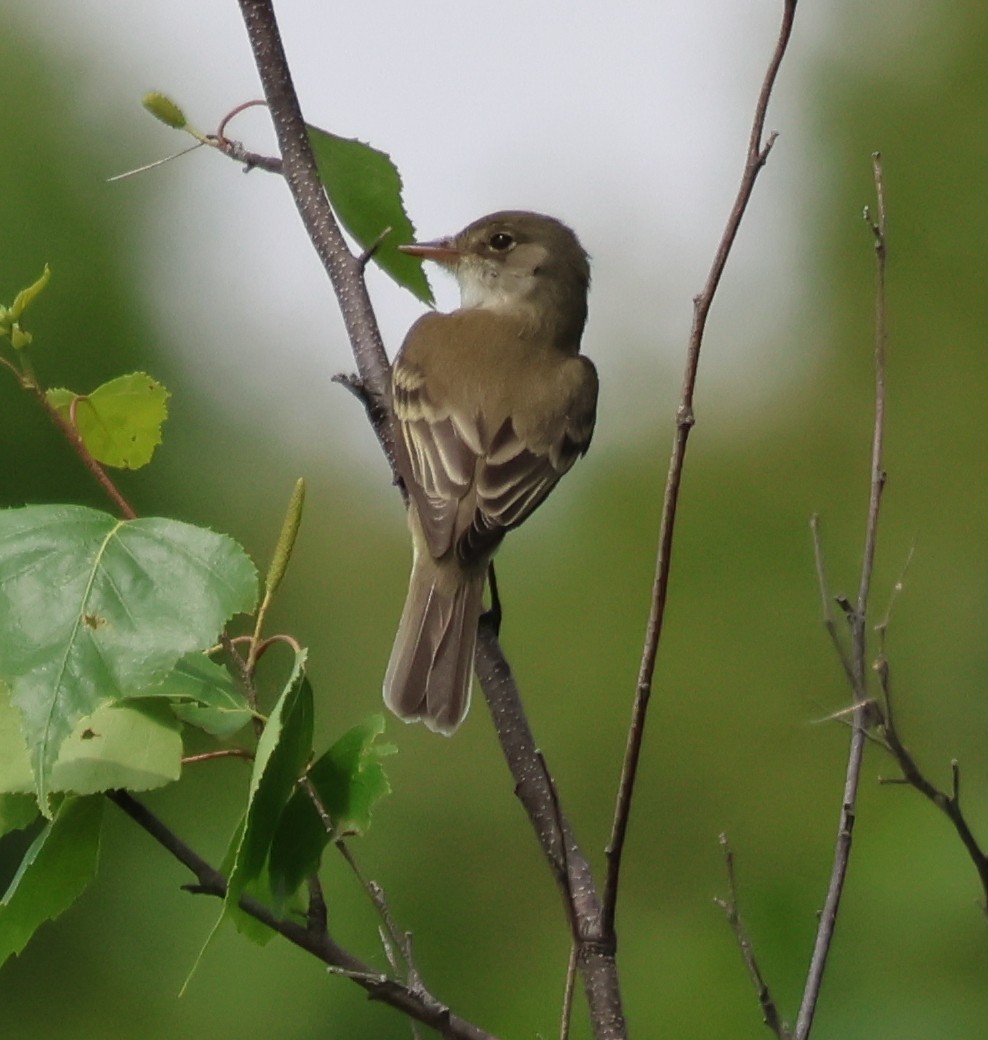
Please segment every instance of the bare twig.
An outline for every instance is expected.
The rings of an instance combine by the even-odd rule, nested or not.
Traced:
[[[486,614],[479,625],[476,668],[501,746],[515,783],[515,792],[524,807],[564,899],[577,951],[576,961],[584,983],[596,1040],[622,1040],[627,1034],[621,1002],[613,938],[604,931],[600,903],[589,863],[577,842],[562,809],[543,756],[538,750],[522,706],[517,686],[499,644],[490,620]]]
[[[867,208],[865,214],[874,237],[877,273],[874,346],[875,400],[871,458],[870,493],[865,532],[864,550],[857,599],[852,609],[846,608],[851,636],[850,676],[855,710],[831,876],[823,908],[820,914],[814,947],[793,1035],[796,1040],[806,1040],[810,1033],[835,928],[850,856],[858,787],[870,707],[866,666],[867,648],[867,607],[873,571],[882,494],[886,481],[883,465],[886,389],[886,295],[885,291],[887,228],[883,172],[879,153],[872,155],[877,204],[877,219],[873,222]]]
[[[75,397],[71,403],[68,419],[64,418],[51,402],[26,359],[21,362],[23,370],[4,358],[0,358],[0,363],[14,374],[22,389],[34,394],[51,421],[64,436],[113,503],[122,517],[127,520],[135,519],[137,514],[109,476],[104,468],[92,454],[77,429],[76,414],[79,397]]]
[[[332,377],[332,381],[340,385],[350,392],[364,407],[375,434],[386,455],[390,451],[392,423],[393,419],[389,403],[380,398],[376,398],[369,392],[359,375],[343,373],[338,373]],[[407,503],[407,493],[398,476],[397,471],[392,464],[393,477]],[[393,460],[393,455],[388,455],[389,460]]]
[[[886,634],[891,620],[892,611],[898,596],[902,592],[905,582],[906,574],[912,561],[915,547],[913,545],[908,552],[899,577],[893,585],[890,591],[889,598],[885,613],[881,621],[874,626],[874,630],[879,638],[880,651],[884,654]]]
[[[607,847],[608,868],[603,905],[605,933],[613,934],[622,856],[630,813],[667,598],[674,530],[688,437],[695,422],[693,404],[699,358],[708,313],[759,173],[767,160],[776,137],[774,132],[764,139],[765,116],[775,80],[788,45],[795,15],[796,0],[785,0],[780,33],[758,97],[744,167],[738,192],[703,289],[694,299],[694,312],[668,473],[664,492],[655,575],[653,584],[651,605],[610,838]]]
[[[252,762],[255,758],[254,753],[244,748],[235,747],[221,749],[182,757],[181,761],[182,765],[195,764],[225,758],[236,758]]]
[[[244,163],[246,173],[255,168],[279,175],[283,174],[283,161],[279,158],[248,151],[242,143],[226,136],[227,127],[236,116],[253,107],[266,107],[266,101],[259,99],[254,99],[237,105],[222,118],[214,134],[206,136],[206,142],[235,161]]]
[[[874,354],[875,384],[875,410],[872,445],[871,484],[864,551],[857,603],[857,612],[863,625],[870,590],[875,556],[881,498],[886,482],[886,475],[883,468],[883,446],[885,433],[886,375],[885,357],[887,340],[886,289],[887,221],[883,171],[880,154],[876,152],[872,156],[877,205],[877,217],[873,222],[870,211],[866,208],[865,215],[873,234],[876,259],[875,327]],[[860,662],[863,667],[865,646],[862,640]]]
[[[386,240],[393,233],[393,228],[388,225],[357,258],[361,270],[365,270],[368,264]]]
[[[283,164],[281,159],[248,150],[241,142],[227,139],[221,140],[211,136],[207,138],[207,143],[234,161],[243,164],[245,174],[257,168],[273,174],[281,175],[283,171]]]
[[[401,955],[404,964],[403,973],[409,986],[420,986],[420,976],[413,959],[410,933],[400,931],[393,917],[385,894],[381,885],[364,874],[345,840],[336,836],[337,831],[330,814],[310,778],[306,776],[299,781],[299,785],[306,793],[313,805],[327,835],[333,840],[336,847],[372,903],[382,922],[381,937],[386,955],[393,968],[399,970],[393,952],[396,948]]]
[[[828,589],[820,528],[819,514],[813,514],[810,519],[810,525],[813,542],[815,564],[819,589],[821,597],[821,613],[822,621],[847,678],[853,689],[854,678],[851,661],[842,644],[831,607],[831,596]]]
[[[578,949],[575,943],[571,943],[566,973],[560,1024],[560,1040],[565,1040],[569,1038],[576,973]]]
[[[250,108],[259,107],[266,107],[266,102],[261,99],[254,99],[238,104],[225,115],[220,122],[215,133],[216,138],[219,142],[224,143],[228,141],[226,134],[226,130],[229,124],[234,118]]]
[[[920,769],[914,758],[902,742],[895,724],[892,703],[890,671],[888,660],[883,653],[876,662],[875,668],[883,694],[884,706],[884,721],[881,727],[884,745],[895,759],[902,773],[902,777],[882,781],[886,783],[904,783],[912,786],[948,817],[978,873],[984,899],[982,909],[988,914],[988,856],[974,835],[960,805],[960,770],[956,760],[951,762],[952,786],[949,794],[932,783]]]
[[[790,1040],[791,1034],[787,1025],[780,1017],[774,1000],[758,965],[753,947],[740,915],[737,896],[737,888],[733,853],[726,836],[721,834],[719,840],[724,853],[728,884],[728,899],[716,898],[715,902],[723,910],[734,933],[751,980],[756,992],[765,1023],[780,1040]]]
[[[414,961],[411,936],[410,932],[403,932],[398,926],[391,911],[386,895],[381,885],[364,874],[345,841],[341,839],[334,843],[352,871],[374,907],[381,921],[381,937],[393,968],[398,969],[393,951],[397,949],[404,967],[405,981],[412,987],[421,986],[421,978]]]
[[[370,998],[386,1003],[451,1040],[496,1040],[492,1035],[454,1014],[419,985],[415,988],[374,970],[335,942],[326,929],[323,910],[319,905],[321,893],[313,899],[310,887],[310,912],[304,926],[293,920],[280,918],[256,899],[245,895],[240,897],[239,906],[246,913],[329,966],[335,972],[351,979],[368,993]],[[138,800],[125,791],[115,791],[107,794],[111,800],[196,877],[196,883],[190,890],[224,899],[228,879],[194,851]]]

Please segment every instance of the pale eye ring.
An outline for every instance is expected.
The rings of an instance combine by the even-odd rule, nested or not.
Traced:
[[[514,244],[514,240],[512,236],[506,232],[496,232],[489,237],[489,246],[496,251],[503,252],[511,248]]]

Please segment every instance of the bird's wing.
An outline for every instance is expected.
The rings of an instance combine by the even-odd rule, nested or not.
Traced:
[[[598,383],[595,368],[586,358],[576,357],[568,361],[567,379],[561,382],[559,395],[554,398],[555,414],[545,417],[550,421],[536,433],[519,434],[515,420],[509,415],[492,437],[478,468],[476,479],[477,506],[472,519],[457,541],[457,552],[463,559],[492,550],[505,532],[521,524],[550,493],[560,478],[589,447],[594,427]]]
[[[482,450],[481,434],[476,420],[465,419],[453,412],[448,403],[433,400],[430,396],[423,371],[415,364],[399,357],[393,369],[393,404],[397,425],[396,436],[399,470],[417,510],[430,552],[437,558],[449,551],[457,537],[457,520],[461,502],[469,493],[474,482],[477,459]]]

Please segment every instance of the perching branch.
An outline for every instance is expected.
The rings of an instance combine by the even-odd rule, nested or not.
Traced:
[[[882,493],[886,482],[883,466],[886,389],[885,385],[887,328],[885,283],[887,240],[885,193],[880,155],[876,152],[872,157],[877,202],[877,218],[872,222],[869,210],[864,211],[875,240],[876,270],[876,299],[874,343],[875,400],[871,458],[869,503],[865,531],[864,550],[857,598],[853,607],[845,606],[850,632],[851,646],[849,662],[841,655],[851,683],[853,703],[852,731],[831,877],[823,908],[820,914],[814,947],[793,1035],[795,1040],[806,1040],[810,1033],[835,928],[850,856],[858,786],[867,732],[869,704],[866,663],[867,653],[867,607],[873,571]],[[828,600],[822,566],[818,563],[823,597]]]
[[[495,720],[495,726],[519,795],[564,895],[596,1040],[622,1040],[626,1035],[615,962],[613,933],[601,927],[600,903],[587,860],[573,837],[550,778],[530,732],[515,685],[494,631],[487,625],[480,626],[476,671]],[[347,248],[321,188],[270,0],[239,0],[282,153],[283,172],[312,242],[329,274],[343,313],[359,372],[359,380],[343,380],[363,400],[389,461],[393,456],[388,364],[363,282],[364,257],[354,257]]]
[[[239,906],[246,913],[329,966],[335,971],[348,977],[365,990],[370,998],[386,1003],[419,1022],[432,1028],[449,1040],[497,1040],[493,1035],[462,1019],[426,991],[417,977],[413,986],[381,973],[354,956],[334,941],[325,926],[324,906],[320,908],[321,894],[315,889],[310,900],[310,912],[305,924],[292,919],[280,918],[256,899],[245,895],[240,897]],[[195,876],[194,892],[224,898],[227,890],[227,878],[188,846],[138,800],[125,791],[114,791],[107,795],[113,802]]]
[[[536,744],[523,709],[518,689],[489,619],[485,615],[479,629],[475,667],[508,765],[515,782],[515,792],[525,809],[563,896],[576,952],[576,963],[583,979],[596,1040],[622,1040],[627,1034],[621,1002],[613,936],[604,930],[601,906],[589,863],[575,839],[561,807],[555,787],[543,757]]]
[[[797,0],[784,0],[784,10],[779,36],[758,96],[745,164],[738,192],[703,289],[694,299],[694,312],[668,473],[664,492],[655,575],[653,584],[651,605],[610,838],[607,848],[608,867],[603,907],[605,932],[613,935],[622,857],[630,813],[668,593],[674,530],[688,438],[695,421],[693,404],[700,352],[708,313],[759,173],[766,162],[776,138],[775,132],[764,138],[766,112],[776,78],[790,39]]]

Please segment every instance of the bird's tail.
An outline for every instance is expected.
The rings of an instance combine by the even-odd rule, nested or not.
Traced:
[[[482,608],[485,571],[466,573],[458,566],[438,563],[426,552],[416,552],[405,604],[384,682],[384,701],[395,714],[406,721],[422,720],[429,729],[449,736],[455,731],[468,712],[478,622]]]

